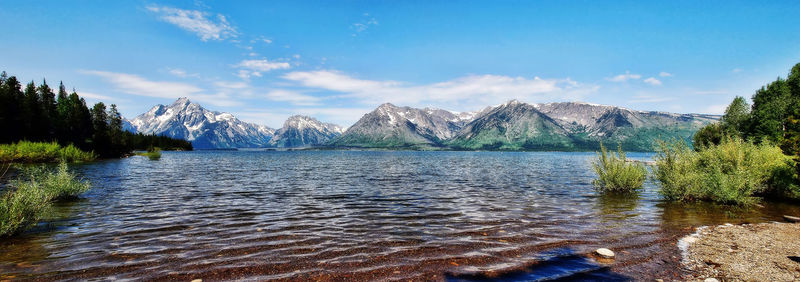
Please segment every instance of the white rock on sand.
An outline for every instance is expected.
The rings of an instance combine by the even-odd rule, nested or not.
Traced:
[[[600,248],[596,250],[595,253],[605,258],[614,258],[615,254],[614,252],[609,249],[605,248]]]

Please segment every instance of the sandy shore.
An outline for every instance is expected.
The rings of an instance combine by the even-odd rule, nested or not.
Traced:
[[[679,245],[683,252],[683,264],[694,274],[694,278],[716,278],[720,280],[773,281],[787,281],[800,280],[800,254],[800,224],[770,222],[769,223],[734,225],[727,224],[714,227],[699,228],[697,232],[680,240]]]

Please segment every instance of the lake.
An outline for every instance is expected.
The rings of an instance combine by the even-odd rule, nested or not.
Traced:
[[[641,193],[633,197],[600,196],[593,188],[592,153],[526,152],[277,151],[198,151],[190,152],[164,152],[160,162],[137,157],[70,166],[94,186],[79,201],[58,204],[54,210],[55,218],[20,236],[0,241],[0,279],[157,279],[358,280],[533,280],[543,278],[595,279],[672,278],[682,274],[677,240],[702,225],[780,220],[781,214],[800,213],[798,206],[768,203],[755,208],[736,208],[707,204],[671,204],[661,201],[654,183],[649,180]],[[597,261],[589,255],[600,246],[617,251],[616,261]],[[630,158],[648,160],[653,154],[631,153]]]

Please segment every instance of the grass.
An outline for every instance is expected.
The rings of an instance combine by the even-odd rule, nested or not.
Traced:
[[[727,204],[748,204],[757,200],[756,196],[778,193],[787,189],[786,172],[792,169],[791,158],[783,154],[779,147],[769,144],[758,145],[736,138],[727,138],[718,145],[710,145],[698,151],[692,150],[684,141],[659,142],[656,158],[655,178],[661,183],[661,193],[667,200],[686,201],[704,200]]]
[[[141,156],[145,156],[149,158],[151,160],[160,160],[161,156],[161,152],[160,148],[156,147],[154,148],[149,148],[147,152],[137,153],[137,155]]]
[[[74,198],[91,188],[89,183],[78,179],[68,171],[66,163],[61,162],[55,171],[48,170],[43,168],[30,168],[23,171],[23,176],[11,182],[9,190],[0,196],[0,237],[13,235],[23,231],[35,225],[45,216],[52,203],[56,201]]]
[[[71,145],[63,147],[55,142],[40,142],[21,141],[11,144],[4,144],[0,145],[0,162],[9,163],[37,163],[58,162],[62,161],[71,162],[86,162],[94,160],[97,156],[92,152],[85,152]]]
[[[616,153],[612,152],[609,153],[603,144],[596,160],[592,164],[594,169],[598,176],[593,182],[596,188],[604,192],[621,193],[625,193],[634,192],[642,187],[647,175],[647,170],[643,164],[628,161],[625,154],[619,145]]]

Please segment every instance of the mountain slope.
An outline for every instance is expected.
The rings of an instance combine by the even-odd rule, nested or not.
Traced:
[[[328,123],[324,123],[307,116],[296,115],[291,117],[285,122],[283,127],[275,132],[274,137],[268,142],[269,146],[290,148],[293,147],[305,147],[319,145],[326,143],[334,138],[339,136],[344,132],[343,128],[337,125]]]
[[[542,150],[596,150],[600,142],[610,145],[620,143],[626,150],[651,151],[658,139],[676,139],[690,140],[694,132],[704,125],[715,120],[715,116],[686,114],[685,115],[657,112],[636,111],[618,107],[575,102],[536,104],[529,104],[512,101],[495,108],[466,126],[457,136],[447,143],[451,146],[460,149]]]
[[[536,106],[514,100],[493,108],[468,124],[453,138],[446,143],[457,149],[484,149],[517,150],[542,148],[563,149],[570,148],[573,141],[569,136],[568,131],[549,116],[539,111]]]
[[[385,103],[363,117],[340,136],[329,144],[335,147],[393,148],[420,148],[441,147],[444,141],[450,138],[473,117],[474,113],[453,113],[445,110],[429,108],[421,109],[406,107],[399,107],[389,103]]]
[[[265,147],[274,134],[274,129],[264,126],[243,122],[228,113],[214,112],[208,110],[186,98],[180,98],[169,106],[157,105],[148,112],[138,116],[130,121],[131,126],[138,132],[146,134],[166,135],[170,137],[184,139],[192,142],[193,146],[198,149],[219,148],[242,148]]]

